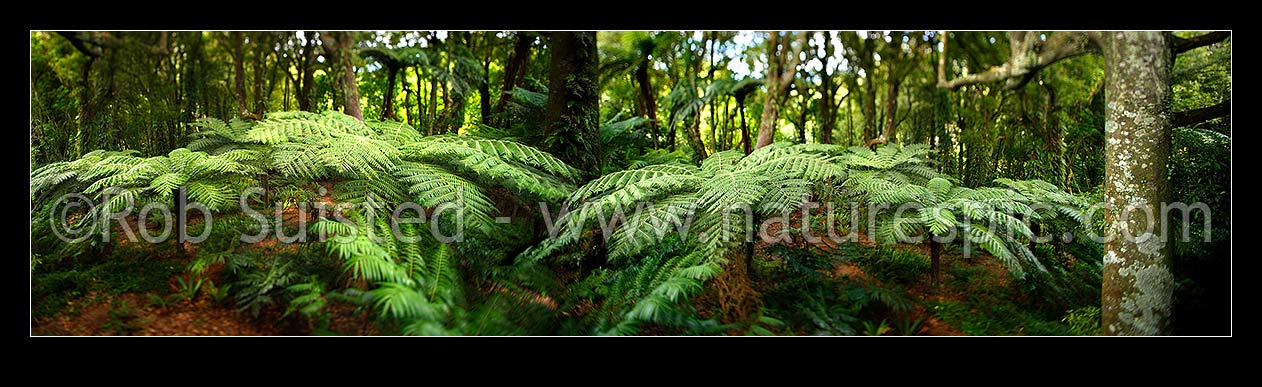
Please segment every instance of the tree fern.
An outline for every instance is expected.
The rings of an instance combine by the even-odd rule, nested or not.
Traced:
[[[626,266],[616,277],[625,281],[641,277],[630,290],[613,290],[621,298],[639,300],[621,314],[620,321],[609,328],[609,333],[632,332],[644,321],[685,323],[677,318],[687,307],[678,303],[687,295],[700,289],[703,282],[714,277],[728,261],[725,257],[738,241],[734,237],[747,231],[743,221],[730,221],[732,217],[745,218],[739,208],[748,208],[761,214],[801,205],[804,194],[833,189],[847,174],[839,156],[843,149],[833,146],[780,144],[765,147],[747,156],[737,151],[719,152],[702,161],[700,167],[674,164],[654,165],[612,173],[588,182],[568,197],[567,204],[574,210],[559,217],[555,223],[560,229],[558,237],[549,239],[521,254],[519,264],[530,264],[576,241],[583,231],[621,215],[627,220],[614,226],[607,245],[610,262]],[[661,230],[675,231],[686,216],[688,229],[679,226],[680,246],[675,259],[688,260],[686,264],[651,261],[640,262],[643,253],[655,249],[665,239]],[[651,270],[654,275],[643,277],[644,270]]]

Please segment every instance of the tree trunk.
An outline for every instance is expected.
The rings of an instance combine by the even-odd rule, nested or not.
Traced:
[[[187,190],[185,186],[180,186],[174,191],[175,206],[176,240],[175,238],[176,245],[177,257],[183,259],[187,255],[184,244],[187,234],[187,215],[186,217]]]
[[[806,137],[806,120],[809,108],[810,97],[803,94],[802,104],[800,106],[799,116],[795,124],[797,128],[797,136],[801,144],[809,143]]]
[[[331,31],[321,33],[322,43],[332,62],[331,68],[334,73],[340,72],[341,76],[334,76],[335,87],[342,91],[344,102],[344,110],[345,114],[352,116],[359,120],[364,120],[360,104],[357,83],[354,66],[354,55],[353,51],[355,42],[353,32],[339,32]]]
[[[253,108],[252,112],[254,116],[261,117],[265,109],[266,95],[264,92],[264,86],[266,78],[264,77],[266,60],[267,56],[271,51],[270,43],[262,39],[268,33],[264,32],[254,34],[252,43],[255,47],[253,62],[253,82],[252,87],[253,97]]]
[[[535,38],[524,32],[519,31],[515,35],[514,51],[505,70],[503,83],[499,100],[496,107],[496,113],[503,113],[509,98],[509,93],[518,82],[518,78],[524,78],[518,73],[524,73],[530,54],[530,48]],[[499,125],[507,126],[505,122]]]
[[[936,239],[937,235],[930,235],[929,241],[931,253],[931,287],[935,292],[940,285],[941,263],[941,243]]]
[[[308,31],[304,33],[305,40],[302,56],[300,63],[301,80],[298,90],[298,101],[299,109],[303,111],[312,111],[312,93],[314,90],[314,77],[316,56],[315,53],[315,38],[313,32]]]
[[[848,146],[853,144],[854,130],[853,126],[854,122],[852,113],[854,109],[854,99],[851,99],[845,103],[847,103],[847,110],[846,114],[847,120],[847,124],[846,145]]]
[[[826,73],[821,73],[822,84],[821,91],[821,101],[819,106],[820,128],[820,132],[817,137],[820,144],[833,144],[833,133],[835,126],[835,112],[836,106],[833,101],[833,85],[831,75]]]
[[[1167,165],[1170,154],[1171,134],[1168,105],[1171,101],[1170,72],[1173,65],[1169,32],[1105,32],[1099,40],[1105,60],[1106,88],[1106,150],[1105,219],[1113,237],[1104,244],[1104,282],[1102,292],[1102,329],[1106,335],[1163,335],[1171,333],[1172,296],[1174,284],[1169,243],[1152,231],[1160,225],[1160,219],[1147,214],[1160,214],[1161,206],[1169,201]]]
[[[490,64],[489,52],[483,62],[483,78],[478,86],[480,106],[480,119],[482,123],[489,123],[489,119],[491,114],[491,105],[490,98],[491,98],[489,86],[490,82],[490,72],[489,68]],[[491,48],[485,48],[489,51]]]
[[[865,75],[863,88],[864,94],[864,98],[862,102],[862,112],[864,119],[864,137],[860,142],[865,142],[873,139],[877,137],[876,130],[876,106],[875,99],[876,95],[875,86],[875,67],[873,55],[875,45],[875,41],[870,34],[864,39],[861,51],[862,56],[859,64]]]
[[[896,114],[898,107],[898,96],[901,83],[901,79],[894,74],[890,74],[887,84],[887,98],[885,102],[886,118],[884,133],[887,139],[888,143],[894,143],[897,138],[897,130]],[[894,69],[894,65],[891,63],[891,73]]]
[[[751,153],[751,136],[747,126],[745,112],[744,99],[739,97],[738,102],[738,107],[740,111],[741,123],[741,131],[743,152],[747,155]]]
[[[426,108],[428,112],[425,119],[421,122],[428,126],[427,132],[431,135],[436,134],[435,130],[437,126],[436,117],[437,119],[438,83],[436,77],[431,77],[429,84],[429,96]]]
[[[394,94],[397,76],[400,69],[396,66],[390,66],[388,69],[387,87],[384,93],[384,99],[382,109],[382,115],[383,119],[395,119],[394,106]]]
[[[787,35],[781,37],[774,31],[768,41],[768,55],[775,66],[769,65],[766,82],[767,88],[767,94],[760,123],[758,138],[755,149],[771,144],[774,140],[774,134],[777,128],[777,123],[780,113],[780,104],[794,78],[799,60],[799,54],[806,43],[807,32],[799,33],[796,39],[796,43],[792,46]],[[777,36],[781,47],[777,51]]]
[[[238,115],[244,115],[248,113],[246,105],[245,75],[244,68],[244,41],[245,37],[243,32],[235,31],[229,33],[229,43],[231,50],[235,78],[234,76],[235,95],[238,106]]]
[[[599,61],[596,32],[556,32],[551,35],[551,55],[549,69],[549,95],[546,107],[544,141],[535,144],[542,144],[553,154],[584,172],[584,179],[589,180],[599,175],[601,168],[601,155],[599,131]]]
[[[647,57],[643,57],[641,62],[637,67],[635,74],[642,100],[644,101],[644,108],[649,120],[654,146],[657,147],[660,136],[660,131],[657,119],[657,110],[655,98],[648,71],[650,63]]]

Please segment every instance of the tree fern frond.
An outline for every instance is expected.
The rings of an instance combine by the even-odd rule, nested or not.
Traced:
[[[376,305],[381,311],[381,316],[404,320],[410,320],[415,319],[432,321],[438,319],[425,296],[415,289],[404,285],[390,282],[383,282],[373,293],[376,300]]]
[[[743,152],[739,150],[734,149],[730,150],[718,152],[711,155],[701,162],[701,169],[709,173],[713,173],[730,168],[734,164],[745,156]]]
[[[372,178],[393,169],[394,165],[398,163],[400,155],[398,150],[387,142],[366,137],[351,135],[345,135],[332,138],[322,141],[315,157],[324,166],[344,176],[355,178]]]
[[[515,162],[538,168],[553,174],[570,179],[578,178],[579,171],[570,166],[553,156],[536,148],[510,141],[454,136],[433,136],[426,139],[428,141],[459,144],[476,149],[505,161]]]

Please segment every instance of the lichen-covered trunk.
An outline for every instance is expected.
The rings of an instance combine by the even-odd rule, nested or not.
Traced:
[[[598,74],[599,59],[597,49],[596,32],[556,32],[551,35],[551,55],[549,67],[549,93],[545,115],[545,135],[542,142],[550,152],[583,171],[585,180],[599,176],[601,168],[601,156],[599,132],[599,91]]]
[[[1105,218],[1111,238],[1105,242],[1104,273],[1102,293],[1102,330],[1106,335],[1162,335],[1171,333],[1172,296],[1174,281],[1171,270],[1170,246],[1159,233],[1160,220],[1150,214],[1160,214],[1161,204],[1168,201],[1167,164],[1170,152],[1171,131],[1168,115],[1168,105],[1171,96],[1170,75],[1172,56],[1167,32],[1106,32],[1100,41],[1105,59],[1106,87],[1106,149]]]

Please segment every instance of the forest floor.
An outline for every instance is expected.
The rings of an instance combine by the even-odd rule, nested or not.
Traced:
[[[380,333],[371,318],[371,312],[340,303],[329,303],[330,320],[326,329],[317,331],[301,317],[283,318],[283,308],[274,306],[260,309],[257,315],[236,309],[215,284],[220,282],[223,263],[212,264],[201,277],[205,282],[192,287],[193,279],[187,270],[193,258],[178,258],[172,249],[154,250],[150,247],[131,247],[138,253],[101,263],[62,282],[106,282],[112,285],[86,287],[77,283],[72,288],[81,290],[46,298],[32,321],[32,335],[160,335],[183,336],[218,335],[245,336],[330,334],[349,335],[372,335]],[[935,291],[930,285],[930,276],[927,271],[900,283],[868,273],[846,255],[855,253],[855,248],[875,249],[879,247],[861,234],[853,246],[841,246],[826,238],[811,251],[841,257],[832,264],[830,277],[839,283],[849,281],[885,289],[898,289],[914,305],[907,318],[920,321],[915,335],[954,336],[973,334],[993,334],[988,321],[980,328],[974,324],[967,329],[956,326],[967,316],[975,321],[985,320],[991,306],[1011,293],[1011,275],[993,257],[977,252],[972,259],[964,259],[958,251],[944,248],[942,256],[942,285]],[[251,247],[275,253],[296,248],[269,238]],[[525,298],[555,311],[558,306],[555,300],[535,294]],[[928,245],[903,245],[896,248],[929,257]],[[807,252],[809,247],[799,238],[781,244]],[[283,211],[284,223],[296,223],[297,214],[292,207]],[[760,241],[756,246],[757,255],[766,257],[770,244]],[[187,243],[188,257],[196,257],[198,246]],[[1022,334],[1019,328],[999,331],[1005,334]],[[492,288],[483,290],[488,294],[511,290]],[[978,303],[978,295],[988,295],[985,301]],[[800,225],[800,217],[794,216],[791,222]],[[775,235],[778,231],[774,224],[768,231]],[[120,249],[127,245],[120,234]],[[561,312],[582,314],[581,309]],[[327,195],[315,200],[332,201]],[[202,220],[194,217],[189,223],[194,224]],[[957,324],[953,324],[943,317],[951,317]],[[132,230],[137,226],[131,218]]]

